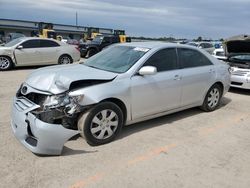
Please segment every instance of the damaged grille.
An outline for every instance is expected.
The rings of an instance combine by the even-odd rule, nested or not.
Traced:
[[[32,107],[33,106],[35,105],[30,101],[22,97],[20,98],[19,98],[15,101],[15,105],[16,107],[19,111],[23,111],[27,109]]]
[[[16,95],[18,97],[16,98],[24,97],[28,99],[34,103],[41,106],[43,105],[43,103],[48,95],[41,94],[35,93],[31,93],[24,95],[21,93],[20,89],[19,89]]]

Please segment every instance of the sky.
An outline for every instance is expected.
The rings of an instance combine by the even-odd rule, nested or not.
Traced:
[[[115,29],[124,29],[128,35],[132,36],[157,37],[165,37],[186,38],[191,39],[199,37],[216,39],[225,38],[235,35],[242,34],[250,34],[250,0],[0,0],[0,18],[50,22],[55,23],[75,25],[76,11],[78,15],[78,25],[86,26],[110,28]]]

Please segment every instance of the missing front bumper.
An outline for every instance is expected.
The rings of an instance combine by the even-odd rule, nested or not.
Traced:
[[[64,144],[72,137],[79,133],[79,131],[75,130],[68,129],[64,127],[60,124],[50,124],[42,121],[35,117],[31,112],[33,110],[40,107],[25,98],[14,98],[12,109],[12,117],[11,124],[13,132],[15,136],[23,145],[34,153],[38,154],[51,155],[60,155],[62,151]]]

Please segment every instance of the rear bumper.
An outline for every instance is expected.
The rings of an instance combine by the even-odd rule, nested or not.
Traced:
[[[12,115],[11,124],[13,132],[16,138],[27,148],[34,153],[38,154],[51,155],[60,155],[62,151],[64,145],[67,140],[79,133],[79,131],[67,129],[62,126],[63,125],[57,124],[50,124],[42,121],[35,117],[31,112],[33,110],[39,107],[39,106],[33,103],[25,98],[14,98],[12,109]]]

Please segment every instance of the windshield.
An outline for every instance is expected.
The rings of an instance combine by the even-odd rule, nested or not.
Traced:
[[[146,48],[142,48],[127,46],[113,46],[104,50],[87,60],[84,64],[84,65],[103,70],[118,73],[123,73],[130,69],[143,55],[150,49]]]
[[[101,43],[104,37],[105,36],[96,36],[92,41],[97,43]]]
[[[231,56],[230,60],[242,62],[250,62],[250,55],[236,55],[232,57]]]
[[[23,40],[22,38],[19,38],[15,39],[9,42],[4,45],[6,47],[10,47],[14,46],[19,43]]]

